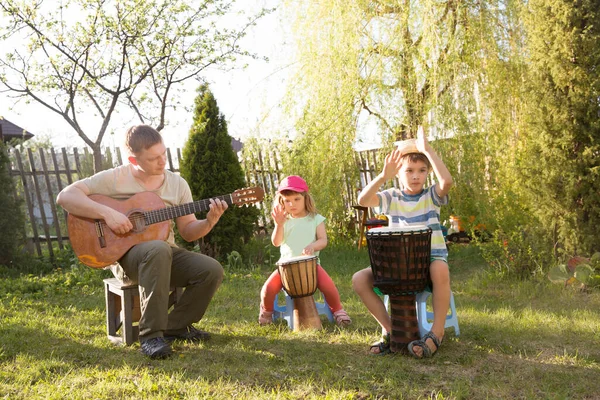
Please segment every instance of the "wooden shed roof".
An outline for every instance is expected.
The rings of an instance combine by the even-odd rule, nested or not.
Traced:
[[[0,118],[0,132],[2,136],[2,141],[6,142],[12,139],[19,138],[27,140],[33,137],[34,135],[26,130],[5,119]]]

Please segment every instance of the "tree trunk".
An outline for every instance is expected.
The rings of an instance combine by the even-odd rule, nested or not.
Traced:
[[[101,150],[101,146],[100,144],[96,144],[92,147],[93,155],[93,161],[94,173],[100,172],[100,171],[104,170],[103,156]]]

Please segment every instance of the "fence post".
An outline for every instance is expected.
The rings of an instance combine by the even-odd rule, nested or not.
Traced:
[[[36,171],[35,162],[32,150],[28,147],[28,155],[30,163],[30,167],[34,184],[36,194],[38,202],[40,213],[43,223],[43,227],[50,257],[53,260],[53,253],[51,241],[50,234],[46,221],[47,221],[45,212],[44,207],[43,199],[42,198]],[[33,222],[35,223],[35,219]]]
[[[47,192],[49,197],[49,201],[53,218],[53,224],[55,228],[57,240],[59,245],[59,249],[63,249],[62,237],[60,233],[60,228],[59,223],[58,216],[55,203],[55,198],[50,181],[50,179],[47,168],[43,149],[39,147],[39,152],[41,164],[44,175],[46,186]],[[48,220],[44,219],[44,226],[47,226],[47,221]],[[40,203],[41,208],[43,208],[43,204]],[[52,240],[49,235],[48,240]]]

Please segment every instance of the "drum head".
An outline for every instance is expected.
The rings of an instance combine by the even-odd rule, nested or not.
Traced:
[[[318,256],[304,255],[302,256],[298,256],[285,259],[281,259],[275,264],[278,265],[283,265],[309,260],[316,259],[317,257]]]
[[[426,225],[415,225],[413,226],[391,227],[387,227],[373,228],[368,230],[367,233],[384,233],[407,232],[417,232],[429,229]]]

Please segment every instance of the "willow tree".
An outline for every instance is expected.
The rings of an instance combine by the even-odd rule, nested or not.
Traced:
[[[453,139],[443,144],[445,160],[451,164],[456,185],[452,192],[451,211],[464,218],[475,215],[477,223],[484,223],[490,230],[497,229],[510,232],[521,228],[527,221],[527,200],[522,189],[522,160],[524,156],[523,111],[526,90],[523,84],[527,67],[524,58],[524,34],[520,20],[520,3],[506,0],[490,0],[471,4],[461,13],[468,22],[464,28],[459,62],[454,65],[458,68],[449,95],[440,97],[435,107],[439,120],[440,126],[453,133]]]
[[[304,174],[315,189],[318,204],[339,227],[345,227],[344,218],[348,213],[338,198],[349,186],[355,191],[357,179],[352,147],[358,135],[375,134],[388,146],[393,141],[415,137],[418,125],[429,125],[429,131],[438,137],[444,137],[443,132],[464,128],[455,122],[468,119],[474,96],[473,79],[466,80],[464,75],[474,74],[462,59],[474,53],[475,45],[467,40],[476,38],[470,31],[474,12],[469,4],[455,1],[362,1],[350,2],[306,0],[289,4],[296,19],[295,29],[298,39],[299,74],[290,95],[296,110],[301,110],[297,126],[298,135],[290,155],[293,162],[285,164],[291,172]],[[443,121],[450,108],[455,115],[450,123]],[[461,81],[472,84],[465,92],[461,91]],[[346,175],[351,183],[342,179]]]
[[[249,55],[239,47],[239,40],[245,35],[247,27],[264,13],[259,10],[253,19],[233,29],[224,26],[223,16],[229,13],[233,0],[202,0],[191,2],[180,0],[73,0],[57,2],[2,0],[0,10],[5,16],[0,27],[0,42],[5,54],[0,55],[0,86],[15,98],[38,103],[61,116],[93,151],[95,170],[102,169],[101,143],[116,114],[154,126],[160,131],[166,124],[168,111],[179,104],[178,95],[185,82],[199,76],[209,66],[226,66],[234,57]]]
[[[347,223],[348,210],[344,209],[340,196],[347,195],[346,179],[355,176],[352,145],[355,138],[357,106],[355,95],[359,88],[359,70],[356,44],[358,19],[357,5],[351,2],[331,10],[324,4],[312,1],[290,2],[288,9],[294,17],[298,42],[299,74],[292,87],[288,111],[296,120],[297,134],[289,154],[282,154],[284,170],[287,174],[297,174],[305,178],[316,201],[317,208],[328,220],[327,224],[332,233],[344,231]]]

